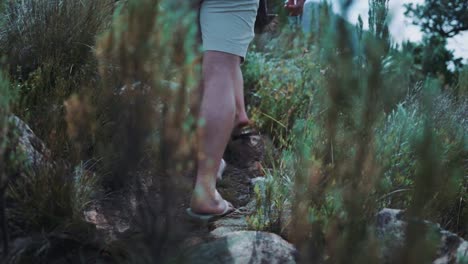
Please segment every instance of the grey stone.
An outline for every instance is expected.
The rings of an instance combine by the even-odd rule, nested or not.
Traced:
[[[404,215],[405,211],[396,209],[384,209],[377,214],[377,220],[376,224],[377,228],[377,236],[382,243],[382,256],[384,260],[390,260],[395,253],[404,248],[406,236],[407,223],[404,219]],[[432,261],[434,264],[465,263],[468,259],[468,242],[448,231],[444,230],[437,224],[426,221],[418,221],[421,225],[425,225],[439,237],[439,242],[436,259]]]
[[[250,229],[247,220],[247,216],[253,214],[255,210],[256,204],[255,200],[252,200],[245,206],[238,209],[234,212],[225,217],[222,218],[216,221],[212,224],[212,229],[213,229],[210,233],[211,236],[218,238],[226,235],[232,232],[246,230]]]
[[[219,263],[226,264],[240,264],[249,263],[253,264],[262,263],[274,264],[279,263],[296,263],[296,250],[292,245],[277,235],[271,233],[252,231],[237,231],[218,238],[213,241],[202,244],[187,250],[182,258],[184,263],[210,263],[215,264]]]
[[[30,167],[34,170],[39,168],[46,167],[51,165],[51,152],[47,148],[41,139],[38,138],[29,126],[16,116],[10,116],[10,122],[12,126],[12,130],[16,135],[17,140],[15,147],[18,152],[24,157],[26,163],[24,167]]]

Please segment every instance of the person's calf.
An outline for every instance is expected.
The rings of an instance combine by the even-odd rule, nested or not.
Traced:
[[[217,192],[215,187],[216,183],[216,175],[219,168],[219,164],[233,129],[236,111],[234,88],[234,81],[237,67],[239,66],[239,58],[233,55],[226,54],[221,52],[206,52],[204,55],[203,68],[203,92],[200,116],[206,124],[198,129],[199,145],[199,149],[198,166],[195,186],[191,204],[192,210],[203,213],[218,213],[221,203],[225,207],[226,202],[219,202],[224,201]]]

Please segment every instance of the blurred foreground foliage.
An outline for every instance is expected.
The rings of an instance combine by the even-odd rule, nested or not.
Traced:
[[[468,210],[466,206],[468,179],[467,99],[464,90],[464,71],[457,72],[458,80],[447,81],[443,76],[448,76],[447,62],[454,57],[433,57],[433,45],[428,42],[422,44],[422,50],[411,43],[405,43],[401,46],[391,45],[386,32],[387,19],[385,11],[371,10],[376,15],[368,21],[375,24],[374,32],[362,32],[362,24],[353,29],[344,20],[336,19],[328,13],[330,8],[321,6],[322,29],[302,37],[302,32],[283,31],[280,37],[250,53],[244,68],[245,79],[250,110],[255,121],[281,152],[267,160],[266,183],[256,190],[259,207],[256,215],[248,219],[253,229],[278,231],[286,205],[292,204],[294,225],[292,238],[309,260],[325,260],[329,263],[378,263],[378,248],[373,227],[375,212],[384,207],[408,209],[410,217],[431,220],[454,232],[467,237]],[[416,239],[408,238],[408,252],[394,255],[396,263],[422,263],[427,260],[428,253],[417,250],[428,242],[420,232]],[[388,8],[385,1],[372,1],[372,8]],[[280,39],[294,40],[282,44]],[[331,24],[327,19],[335,19]]]
[[[2,72],[0,79],[0,193],[10,206],[8,223],[21,233],[79,233],[94,241],[96,233],[82,222],[82,210],[95,200],[102,198],[102,190],[117,191],[129,186],[136,190],[139,207],[135,222],[144,233],[138,239],[116,244],[98,244],[112,253],[113,261],[125,263],[154,263],[171,254],[175,247],[170,242],[184,236],[181,228],[173,225],[174,209],[183,193],[190,191],[190,183],[178,176],[193,167],[197,110],[200,54],[197,36],[197,15],[187,1],[132,0],[124,1],[42,1],[2,1],[0,49]],[[388,0],[371,0],[370,32],[363,30],[362,22],[355,27],[338,18],[326,4],[320,8],[320,29],[307,36],[285,26],[249,53],[243,68],[249,112],[264,136],[272,140],[265,162],[265,186],[256,188],[257,212],[248,219],[253,229],[281,232],[281,216],[291,207],[294,225],[290,238],[300,251],[304,262],[323,261],[330,263],[379,263],[378,246],[373,228],[375,212],[384,207],[406,208],[411,217],[429,219],[466,238],[468,218],[468,141],[467,137],[468,125],[468,70],[460,65],[459,72],[447,80],[447,62],[454,58],[443,51],[432,57],[430,40],[421,44],[405,43],[400,47],[391,43],[388,34]],[[55,159],[61,161],[52,169],[18,177],[16,164],[23,162],[21,155],[6,155],[9,144],[9,117],[12,113],[24,119],[51,150]],[[428,242],[422,233],[407,241],[407,251],[395,255],[396,263],[424,262],[429,254],[420,251],[418,246]],[[156,201],[149,199],[141,178],[142,172],[148,173],[161,194]],[[44,257],[44,242],[36,245],[35,253]],[[345,15],[349,6],[343,5]]]
[[[49,262],[56,252],[54,239],[73,241],[69,249],[87,260],[84,248],[97,247],[97,253],[104,249],[110,253],[112,261],[127,263],[153,263],[171,254],[175,247],[168,250],[167,242],[180,234],[180,227],[172,227],[173,204],[179,203],[177,193],[188,191],[190,184],[177,176],[191,167],[194,147],[193,138],[198,97],[194,91],[198,89],[199,53],[197,33],[196,13],[186,1],[133,0],[129,1],[42,1],[28,0],[24,1],[2,1],[2,29],[0,33],[0,53],[3,59],[0,63],[5,74],[0,86],[2,105],[0,114],[2,126],[0,169],[2,177],[2,197],[6,197],[7,219],[2,231],[9,230],[10,239],[4,231],[5,251],[9,248],[5,241],[30,234],[34,239],[22,256],[12,258],[20,262],[28,262],[29,256],[36,256],[39,262]],[[125,246],[104,243],[101,234],[84,222],[84,210],[111,194],[124,191],[136,194],[137,209],[134,224],[146,234],[137,240],[127,241]],[[4,156],[5,146],[16,148],[16,144],[5,140],[4,133],[17,134],[14,126],[5,126],[13,113],[23,119],[50,150],[53,160],[41,170],[29,170],[33,165],[21,156]],[[147,195],[155,195],[144,182],[150,181],[157,187],[160,199],[156,201]],[[155,179],[143,179],[138,175],[149,175]],[[62,257],[66,258],[69,253],[63,252]]]

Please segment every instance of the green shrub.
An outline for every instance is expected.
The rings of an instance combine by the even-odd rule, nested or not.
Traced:
[[[84,87],[94,87],[98,78],[97,67],[97,61],[94,54],[94,46],[96,35],[104,28],[113,8],[113,1],[73,1],[69,0],[57,1],[43,1],[28,0],[24,1],[9,1],[1,15],[4,20],[4,25],[0,34],[0,54],[5,55],[6,59],[3,64],[8,69],[16,88],[19,92],[19,99],[13,111],[29,124],[39,137],[46,141],[55,154],[62,158],[70,155],[70,145],[64,132],[66,128],[63,103],[71,94],[81,92]]]
[[[437,172],[437,184],[433,198],[442,202],[428,200],[425,217],[429,218],[454,231],[465,233],[464,228],[459,219],[466,219],[466,210],[463,203],[459,203],[466,195],[466,185],[467,179],[463,175],[463,171],[467,164],[465,159],[468,149],[466,133],[468,128],[466,122],[467,104],[466,99],[456,100],[451,94],[443,93],[438,95],[433,95],[429,102],[433,107],[429,109],[421,106],[421,100],[411,99],[400,105],[386,117],[381,126],[377,128],[377,150],[378,158],[381,163],[382,176],[380,190],[382,194],[382,206],[401,208],[407,208],[410,204],[415,186],[415,176],[421,164],[418,160],[417,145],[424,137],[425,132],[428,128],[433,134],[433,143],[437,147],[433,150],[437,158],[437,162],[442,169]]]
[[[415,138],[421,138],[424,130],[424,123],[419,109],[413,105],[408,108],[400,104],[385,119],[381,128],[377,130],[377,154],[382,165],[383,177],[381,181],[382,193],[395,193],[395,196],[388,195],[384,206],[400,208],[406,208],[409,204],[409,195],[403,192],[408,192],[413,185],[414,181],[413,176],[416,170],[416,157],[414,145]]]
[[[0,136],[2,148],[6,146],[6,156],[0,149],[0,157],[6,161],[0,168],[2,180],[2,197],[5,196],[8,208],[6,216],[12,238],[27,234],[42,233],[46,237],[55,232],[79,234],[83,235],[83,244],[95,235],[83,221],[83,211],[89,203],[97,190],[97,176],[84,169],[84,164],[78,165],[75,172],[67,164],[73,154],[67,137],[64,116],[64,102],[72,93],[81,91],[83,86],[97,79],[97,64],[93,51],[94,39],[110,12],[110,7],[102,1],[29,1],[2,1],[1,19],[2,27],[0,34],[0,65],[9,72],[10,85],[2,85],[5,78],[1,76],[0,101],[9,101],[7,105],[0,105],[0,128],[8,130],[8,136]],[[18,145],[18,134],[12,121],[11,114],[18,115],[30,125],[35,133],[53,150],[54,161],[48,160],[49,165],[37,170],[35,164],[29,164],[30,160]],[[45,246],[37,249],[33,254],[46,251]],[[11,100],[13,93],[18,94],[15,100]]]
[[[298,58],[285,59],[268,53],[250,52],[244,68],[244,75],[247,92],[247,101],[250,107],[250,111],[253,119],[263,132],[267,134],[274,139],[274,142],[283,146],[288,146],[289,131],[294,125],[296,120],[303,118],[311,111],[311,105],[315,98],[314,93],[322,79],[320,72],[320,65],[313,60],[315,53],[306,53],[301,56],[301,49],[294,53]]]
[[[254,214],[249,216],[247,220],[250,228],[257,230],[268,231],[278,233],[282,233],[282,216],[285,212],[287,206],[291,204],[292,200],[290,198],[292,186],[292,178],[294,175],[295,168],[290,166],[294,164],[291,159],[293,156],[290,151],[283,151],[279,163],[272,168],[265,171],[265,178],[256,184],[254,188],[256,203],[256,209]]]
[[[68,226],[73,226],[83,222],[83,213],[86,206],[90,204],[98,189],[96,182],[97,176],[85,169],[83,164],[76,166],[74,175],[67,175],[67,171],[60,168],[52,169],[43,169],[34,173],[34,175],[21,175],[9,184],[7,196],[14,205],[9,212],[10,220],[14,226],[19,227],[22,232],[44,232],[49,233],[58,229],[66,230]]]
[[[250,219],[252,228],[276,231],[281,209],[274,197],[287,201],[292,197],[294,235],[291,239],[308,260],[357,263],[364,262],[378,262],[378,249],[372,227],[376,211],[386,206],[408,208],[411,217],[429,219],[440,223],[446,228],[464,235],[462,223],[466,223],[466,210],[463,202],[466,196],[466,124],[466,102],[441,93],[439,83],[430,79],[425,82],[411,45],[404,46],[402,50],[388,47],[383,34],[379,40],[367,34],[359,43],[362,54],[347,50],[353,36],[344,22],[338,21],[318,43],[304,44],[300,37],[280,36],[274,49],[250,53],[244,68],[252,115],[263,132],[276,139],[275,143],[282,154],[275,159],[290,161],[286,169],[270,161],[265,186],[256,189],[258,212]],[[412,257],[418,254],[417,248],[428,243],[427,238],[412,225],[409,230],[420,238],[408,242]],[[288,182],[278,175],[288,175]],[[293,87],[293,93],[288,93],[288,87]],[[271,52],[285,49],[284,53]],[[317,249],[313,255],[311,248]]]

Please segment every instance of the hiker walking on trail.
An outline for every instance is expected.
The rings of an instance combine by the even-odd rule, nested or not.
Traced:
[[[202,72],[202,97],[200,113],[200,117],[205,124],[197,130],[199,141],[198,162],[196,179],[190,205],[187,211],[190,216],[204,220],[217,216],[224,215],[234,210],[233,205],[221,197],[216,188],[216,182],[218,173],[225,165],[222,157],[233,129],[245,126],[249,123],[244,104],[243,79],[240,66],[246,55],[248,47],[254,36],[254,27],[259,0],[204,0],[200,7],[200,24],[202,36],[203,53]]]

